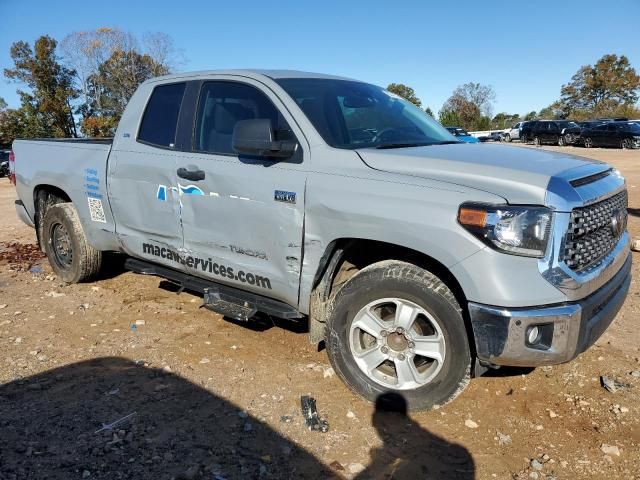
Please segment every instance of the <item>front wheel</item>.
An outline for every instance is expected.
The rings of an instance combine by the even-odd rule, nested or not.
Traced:
[[[624,149],[628,149],[632,148],[631,142],[630,139],[626,138],[621,141],[621,148]]]
[[[592,148],[593,146],[593,141],[590,137],[586,137],[584,140],[584,147],[587,148]]]
[[[507,141],[508,143],[512,141],[511,135],[510,134],[506,134],[504,138],[506,143]]]
[[[566,140],[565,142],[564,135],[563,137],[562,135],[558,137],[558,141],[557,142],[558,146],[562,146],[561,147],[566,145]]]
[[[461,393],[469,382],[471,361],[469,345],[460,307],[450,289],[435,275],[414,265],[398,261],[385,261],[368,266],[349,279],[337,293],[327,322],[326,341],[329,358],[335,371],[350,388],[368,400],[373,402],[381,394],[393,392],[403,395],[409,407],[414,410],[428,409],[451,401]]]
[[[536,146],[540,146],[541,144],[539,137],[535,136],[533,140],[533,144]]]
[[[524,144],[528,143],[528,139],[526,135],[524,134],[523,133],[520,137],[521,143],[525,143]]]
[[[102,259],[102,252],[95,249],[88,243],[75,207],[70,203],[61,203],[49,207],[45,214],[43,226],[43,231],[45,251],[51,266],[57,276],[66,283],[76,283],[88,280],[95,276],[100,270]]]

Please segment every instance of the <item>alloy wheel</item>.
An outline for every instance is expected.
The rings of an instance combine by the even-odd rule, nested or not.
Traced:
[[[441,370],[444,363],[446,352],[446,344],[442,330],[436,319],[422,307],[412,302],[397,298],[385,298],[371,302],[362,308],[355,316],[350,327],[349,336],[350,351],[360,370],[377,383],[391,389],[404,390],[414,389],[425,385],[432,381]]]

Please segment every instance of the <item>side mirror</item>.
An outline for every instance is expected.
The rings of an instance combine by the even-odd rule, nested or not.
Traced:
[[[232,144],[233,148],[237,153],[254,156],[267,157],[287,158],[292,156],[296,151],[298,146],[296,142],[290,141],[275,141],[272,127],[270,119],[248,119],[239,121],[235,124],[232,139]]]

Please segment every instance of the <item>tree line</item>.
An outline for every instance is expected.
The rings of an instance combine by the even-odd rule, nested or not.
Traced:
[[[39,37],[32,46],[23,40],[11,44],[10,53],[14,66],[4,70],[5,78],[20,85],[17,91],[21,107],[10,109],[4,100],[0,98],[0,144],[8,145],[16,138],[61,137],[99,137],[112,135],[128,101],[138,86],[144,81],[153,77],[170,73],[183,61],[182,53],[175,47],[172,38],[161,32],[145,34],[141,40],[130,33],[114,28],[100,28],[94,31],[74,32],[68,35],[60,42],[46,35]]]
[[[4,70],[5,78],[19,85],[20,108],[10,108],[0,97],[0,145],[10,145],[14,138],[63,137],[97,137],[112,136],[125,107],[138,86],[147,79],[170,73],[184,62],[184,56],[168,35],[159,32],[145,34],[141,40],[130,33],[114,28],[100,28],[94,31],[72,32],[59,43],[48,35],[39,37],[32,48],[25,40],[12,43],[10,53],[14,66]],[[619,117],[640,118],[640,110],[637,104],[640,91],[640,77],[625,55],[607,54],[592,65],[582,66],[560,90],[560,98],[547,107],[521,115],[503,112],[493,115],[493,105],[497,96],[492,86],[471,82],[458,86],[439,111],[437,118],[445,126],[460,126],[468,130],[504,129],[522,120],[532,120],[537,118],[582,120],[590,118]],[[412,87],[399,83],[390,83],[387,89],[422,108],[422,103]],[[424,111],[436,119],[434,112],[427,106]]]
[[[583,120],[595,118],[625,117],[635,119],[640,118],[640,109],[637,104],[640,91],[640,77],[625,55],[606,54],[593,65],[582,66],[567,84],[562,85],[559,99],[538,112],[532,111],[521,115],[502,112],[492,116],[492,106],[497,94],[491,86],[470,82],[457,87],[443,105],[436,118],[445,126],[460,126],[468,130],[500,130],[511,126],[518,122],[539,119],[560,119]],[[415,93],[414,89],[403,84],[391,83],[387,89],[421,107],[422,103]],[[425,111],[435,118],[433,112],[427,107]]]

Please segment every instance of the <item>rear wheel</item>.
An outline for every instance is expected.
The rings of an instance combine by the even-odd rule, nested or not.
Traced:
[[[507,142],[511,142],[512,140],[511,136],[509,135],[511,134],[506,134],[504,138],[505,141]]]
[[[521,142],[522,143],[526,143],[524,144],[528,143],[528,139],[526,135],[527,134],[521,134],[520,138]]]
[[[535,146],[540,146],[541,144],[539,137],[535,136],[537,137],[534,137],[533,142]]]
[[[561,135],[560,135],[557,142],[558,146],[565,146],[566,144],[566,142],[563,136]]]
[[[52,268],[59,278],[68,283],[76,283],[88,280],[96,276],[100,269],[102,261],[102,252],[93,248],[88,243],[75,208],[71,203],[61,203],[49,207],[45,214],[43,229],[45,251]]]
[[[584,144],[585,148],[592,148],[593,146],[593,141],[590,137],[586,137],[584,140]]]
[[[439,278],[427,271],[407,263],[396,261],[385,261],[366,267],[345,283],[335,296],[332,310],[327,322],[326,342],[329,359],[336,372],[351,389],[370,401],[375,401],[379,395],[390,392],[401,394],[411,409],[428,409],[452,400],[460,394],[469,382],[471,357],[461,310],[451,291]]]
[[[626,138],[621,140],[621,148],[624,149],[628,149],[632,148],[631,142],[630,139]]]

